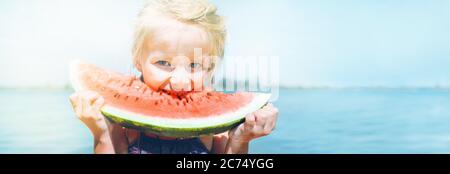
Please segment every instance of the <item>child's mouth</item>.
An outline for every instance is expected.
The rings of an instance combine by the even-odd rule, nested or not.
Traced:
[[[169,95],[180,98],[184,98],[186,96],[191,93],[196,92],[197,91],[177,91],[173,90],[161,89],[161,91]]]

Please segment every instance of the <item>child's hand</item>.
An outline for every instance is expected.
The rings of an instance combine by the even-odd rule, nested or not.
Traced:
[[[257,111],[246,116],[245,122],[229,132],[229,139],[235,142],[247,143],[253,139],[268,135],[272,132],[275,127],[278,115],[278,109],[269,103],[268,105]]]
[[[108,133],[108,127],[106,122],[103,116],[100,111],[100,109],[104,104],[104,100],[102,96],[95,92],[91,91],[81,91],[74,94],[70,96],[70,100],[72,104],[74,110],[77,116],[91,131],[95,137],[99,137],[107,133]]]

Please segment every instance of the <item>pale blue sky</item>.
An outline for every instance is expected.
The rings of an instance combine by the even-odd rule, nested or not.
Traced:
[[[229,16],[229,26],[232,37],[229,46],[229,53],[244,52],[279,55],[281,59],[281,80],[284,85],[331,86],[432,86],[437,85],[450,86],[450,1],[440,0],[409,0],[405,1],[397,0],[366,1],[354,0],[323,0],[305,1],[283,0],[247,0],[235,6],[227,1],[216,1],[221,8],[222,12]],[[258,45],[251,48],[252,43]]]
[[[450,86],[450,1],[442,0],[395,0],[360,1],[356,0],[316,0],[312,1],[284,0],[246,0],[242,1],[214,0],[218,7],[220,13],[226,16],[230,35],[227,47],[227,55],[277,56],[281,58],[280,65],[281,84],[287,86],[336,86],[340,87],[369,86],[404,87],[409,86]],[[89,58],[90,61],[106,67],[124,72],[130,72],[130,50],[133,20],[142,4],[142,0],[131,1],[113,0],[68,0],[64,1],[52,0],[1,0],[0,8],[0,86],[11,86],[32,87],[41,86],[64,86],[67,82],[67,62],[74,58]]]

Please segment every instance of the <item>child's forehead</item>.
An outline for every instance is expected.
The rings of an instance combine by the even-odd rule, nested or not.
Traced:
[[[205,30],[197,26],[175,21],[165,23],[163,26],[154,29],[147,41],[146,40],[149,51],[156,50],[164,52],[168,54],[192,54],[195,49],[202,49],[202,54],[208,53],[210,49],[210,41],[207,34]]]

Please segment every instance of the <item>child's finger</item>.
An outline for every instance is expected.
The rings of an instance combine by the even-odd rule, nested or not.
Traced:
[[[80,108],[81,112],[81,117],[85,117],[86,115],[87,113],[88,115],[87,109],[89,106],[90,101],[86,98],[81,98],[81,110]]]
[[[266,117],[268,121],[266,122],[272,122],[278,118],[278,109],[272,105],[269,105],[269,106],[265,108],[263,112],[264,112],[264,116]]]
[[[271,133],[272,129],[271,127],[272,123],[271,111],[268,109],[263,109],[258,112],[257,123],[257,124],[259,128],[260,129],[254,130],[258,132],[258,135],[267,135]]]
[[[266,135],[270,134],[273,130],[274,123],[273,125],[274,120],[272,119],[268,119],[268,120],[265,124],[263,129],[263,131],[264,129],[263,134]]]
[[[80,118],[81,112],[81,101],[78,95],[75,94],[71,96],[71,101],[72,107],[74,111],[78,118],[79,116]]]
[[[93,112],[95,113],[91,113],[95,115],[95,118],[97,121],[102,120],[104,119],[100,111],[100,108],[104,105],[104,101],[103,97],[98,97],[96,101],[94,103],[92,108],[92,112]]]
[[[89,103],[93,108],[98,107],[96,106],[102,103],[100,103],[101,101],[100,99],[103,97],[96,93],[90,93],[89,96],[90,94],[88,101],[89,99]]]
[[[97,99],[97,97],[95,93],[88,91],[87,91],[83,93],[83,102],[85,105],[85,109],[88,110],[94,105],[94,103]]]
[[[88,105],[93,105],[93,104],[98,97],[98,96],[95,92],[89,91],[87,91],[84,93],[85,97],[86,102],[87,100]]]
[[[278,108],[274,107],[273,107],[272,111],[273,117],[271,119],[271,123],[272,125],[271,126],[273,131],[275,129],[276,123],[278,119],[279,115],[279,111]]]
[[[100,109],[104,104],[104,98],[100,96],[96,98],[93,104],[93,105],[96,109]]]
[[[260,108],[264,110],[270,107],[270,103],[266,104],[264,107]]]
[[[268,112],[272,111],[274,107],[272,106],[274,105],[270,105],[270,102],[269,104],[262,108],[261,110],[267,112]]]
[[[278,108],[274,107],[276,106],[271,105],[269,109],[269,111],[270,111],[272,115],[274,115],[278,116],[279,111]]]
[[[258,110],[256,113],[255,111],[256,119],[256,125],[258,125],[262,126],[266,123],[269,112],[267,110],[262,109]]]
[[[104,106],[105,102],[104,98],[102,97],[98,97],[94,103],[93,105],[94,107],[92,108],[96,110],[94,111],[98,111],[96,112],[100,111],[100,109]]]
[[[92,112],[91,114],[93,107],[93,103],[95,102],[96,98],[95,93],[88,91],[87,91],[82,94],[84,95],[83,102],[83,114],[84,112],[83,116],[91,116]]]
[[[72,96],[71,94],[69,98],[72,106],[74,109],[76,106],[77,99],[77,95],[76,94],[72,94]]]
[[[271,103],[267,103],[264,107],[260,108],[263,110],[266,110],[271,108],[273,105]]]
[[[278,119],[279,113],[278,115],[278,110],[276,107],[273,112],[275,112],[272,114],[274,114],[271,118],[271,123],[272,125],[271,124],[272,129],[275,129],[275,125]]]
[[[256,123],[256,119],[254,114],[252,113],[250,114],[249,114],[246,116],[244,126],[245,124],[245,129],[250,130],[253,128]]]
[[[264,131],[264,125],[255,125],[252,130],[253,134],[256,135],[261,135]]]
[[[271,126],[273,132],[276,128],[276,122],[278,121],[275,120],[273,122],[272,120],[272,125]]]
[[[82,99],[79,97],[77,97],[77,99],[76,104],[77,102],[75,109],[74,107],[75,111],[75,112],[78,118],[81,119],[83,113],[82,112],[82,106],[83,108]]]
[[[89,101],[90,99],[90,105],[92,106],[96,106],[96,101],[101,97],[99,95],[95,93],[91,93],[90,96],[91,94]]]

